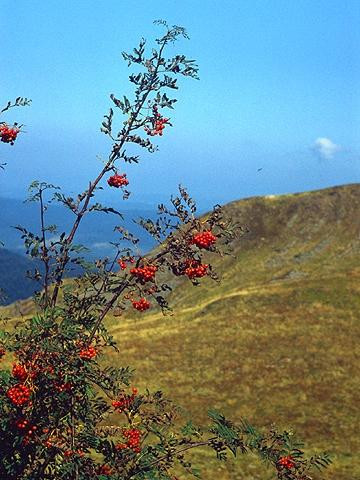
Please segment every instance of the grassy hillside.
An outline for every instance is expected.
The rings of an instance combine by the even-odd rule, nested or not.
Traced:
[[[244,417],[258,425],[291,426],[316,451],[327,449],[334,457],[334,464],[327,472],[317,478],[344,480],[360,479],[360,462],[356,453],[360,450],[358,403],[360,396],[360,313],[360,185],[349,185],[301,194],[251,198],[226,205],[227,213],[249,227],[250,233],[236,243],[233,257],[226,257],[214,263],[223,281],[218,285],[205,280],[200,288],[193,288],[189,282],[178,281],[170,298],[175,314],[171,317],[164,317],[157,312],[135,315],[131,318],[108,317],[107,321],[119,344],[120,354],[109,353],[105,361],[122,365],[131,365],[140,372],[134,383],[140,387],[160,388],[185,408],[197,422],[206,422],[206,410],[211,407],[218,408],[233,419]],[[201,451],[196,457],[202,467],[203,478],[231,480],[265,480],[273,478],[264,466],[251,457],[221,465],[209,454]],[[16,309],[26,315],[31,311],[31,302],[24,302],[18,306],[12,306],[3,312],[18,316]]]

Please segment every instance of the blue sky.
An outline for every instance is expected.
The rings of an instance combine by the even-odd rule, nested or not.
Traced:
[[[151,23],[158,18],[186,27],[191,38],[177,43],[168,49],[168,54],[183,53],[197,60],[200,68],[200,81],[184,78],[176,95],[179,101],[169,115],[174,126],[157,142],[161,151],[154,154],[144,154],[141,164],[124,168],[130,180],[133,201],[165,199],[182,182],[202,204],[228,201],[254,195],[295,192],[360,181],[360,2],[356,0],[225,0],[221,1],[165,0],[144,1],[40,0],[0,1],[1,60],[0,103],[20,95],[33,99],[32,107],[10,112],[3,120],[24,122],[26,131],[13,147],[1,145],[0,160],[8,163],[6,171],[0,175],[0,196],[23,198],[28,184],[34,179],[45,180],[63,186],[66,192],[77,192],[83,189],[100,168],[99,156],[105,158],[110,147],[109,141],[99,130],[103,115],[110,107],[109,94],[122,95],[132,93],[126,76],[130,73],[120,51],[130,51],[143,35],[150,43],[162,30]]]

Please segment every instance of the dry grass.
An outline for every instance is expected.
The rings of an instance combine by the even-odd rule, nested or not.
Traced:
[[[206,423],[207,408],[217,408],[233,419],[245,418],[258,425],[270,426],[271,422],[283,427],[293,427],[314,451],[329,450],[334,456],[334,464],[324,477],[348,480],[360,474],[360,465],[355,454],[360,447],[357,399],[360,393],[359,382],[360,329],[359,316],[358,275],[341,275],[311,281],[299,281],[243,291],[206,303],[200,301],[195,308],[177,311],[173,318],[150,315],[136,319],[109,319],[112,331],[120,346],[120,354],[108,353],[107,361],[121,365],[130,365],[140,371],[136,383],[141,388],[147,386],[161,389],[186,409],[197,422]],[[267,479],[266,469],[253,459],[248,458],[222,466],[221,479]],[[204,452],[199,458],[205,473],[204,478],[211,479],[218,477],[220,465]]]

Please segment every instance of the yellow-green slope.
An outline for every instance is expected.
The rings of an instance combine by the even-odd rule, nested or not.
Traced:
[[[217,407],[233,418],[245,417],[256,424],[292,426],[308,444],[319,450],[326,449],[334,454],[334,464],[324,477],[345,480],[360,478],[360,463],[356,454],[360,447],[358,404],[360,396],[359,348],[360,328],[360,185],[349,185],[305,194],[254,198],[232,203],[225,207],[228,213],[250,228],[250,233],[235,244],[235,258],[227,257],[214,263],[223,280],[220,285],[204,281],[201,287],[192,287],[190,282],[179,282],[170,298],[174,311],[174,317],[163,317],[159,314],[138,315],[131,319],[110,319],[113,332],[120,345],[120,357],[112,356],[111,361],[134,366],[138,371],[138,384],[161,388],[193,414],[196,420],[205,422],[207,407]],[[244,479],[269,479],[266,469],[250,458],[217,470],[218,464],[204,456],[205,478]]]
[[[119,344],[120,354],[109,353],[106,361],[120,365],[130,365],[138,369],[135,384],[141,387],[160,388],[185,408],[197,422],[206,422],[206,409],[216,407],[235,420],[244,417],[256,424],[269,426],[272,422],[285,427],[291,426],[316,451],[325,449],[334,454],[334,465],[321,478],[341,480],[360,479],[360,463],[357,454],[360,450],[358,403],[360,396],[359,348],[360,328],[360,185],[348,185],[305,194],[254,198],[231,203],[225,207],[228,213],[250,228],[250,233],[235,243],[234,257],[226,257],[214,263],[223,280],[220,285],[205,281],[196,289],[188,282],[178,281],[170,298],[175,314],[171,317],[163,317],[160,313],[135,314],[133,318],[111,317],[106,319]],[[202,452],[197,456],[206,479],[264,480],[274,477],[251,456],[221,465],[209,454]],[[29,304],[23,303],[21,308],[30,308]]]

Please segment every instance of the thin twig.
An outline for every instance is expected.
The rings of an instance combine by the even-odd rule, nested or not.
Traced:
[[[208,441],[198,442],[194,442],[189,445],[188,445],[177,450],[173,453],[171,453],[171,456],[175,456],[181,453],[190,449],[208,445],[214,440],[217,438],[215,437],[213,438],[206,440]],[[155,460],[154,460],[145,466],[145,465],[131,473],[129,474],[131,475],[127,478],[130,478],[139,473],[144,471],[154,465],[155,465],[168,458],[168,455],[165,455]]]
[[[54,307],[56,303],[65,268],[69,260],[68,252],[76,232],[83,217],[88,210],[88,206],[93,193],[96,187],[106,173],[118,157],[120,151],[127,140],[127,137],[132,128],[134,122],[139,114],[141,109],[152,89],[153,84],[156,79],[162,56],[162,52],[168,40],[165,40],[159,51],[159,55],[157,65],[154,71],[151,81],[147,90],[144,94],[135,112],[131,115],[127,129],[119,143],[115,144],[111,153],[108,161],[94,181],[89,183],[89,188],[88,188],[83,206],[79,212],[72,228],[68,236],[65,241],[65,248],[57,270],[56,281],[51,301],[51,305]],[[116,149],[114,150],[116,144]]]
[[[42,260],[44,264],[45,270],[44,285],[43,283],[44,289],[44,301],[45,303],[44,308],[48,307],[48,301],[49,267],[49,258],[47,254],[48,252],[46,244],[46,232],[44,220],[44,213],[45,211],[43,203],[43,189],[41,188],[39,189],[40,209],[41,224],[42,240]]]

